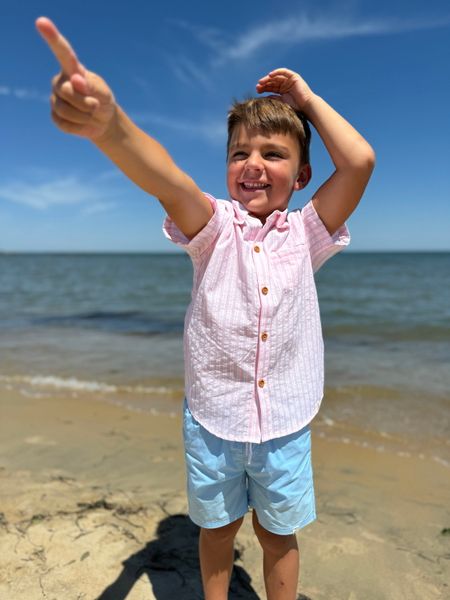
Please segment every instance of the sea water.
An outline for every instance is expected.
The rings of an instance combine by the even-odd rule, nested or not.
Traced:
[[[0,254],[0,386],[20,389],[24,395],[68,393],[72,395],[91,393],[102,399],[123,404],[132,410],[176,410],[184,394],[182,337],[185,312],[190,300],[193,267],[187,254],[162,254]],[[317,421],[323,430],[344,422],[362,431],[374,431],[388,438],[401,436],[439,445],[441,460],[449,449],[450,375],[450,253],[368,253],[344,252],[329,260],[316,275],[325,347],[325,395]]]

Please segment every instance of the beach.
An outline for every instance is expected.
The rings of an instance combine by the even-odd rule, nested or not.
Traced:
[[[3,385],[0,392],[1,421],[0,454],[1,499],[0,530],[0,599],[31,600],[46,598],[132,600],[202,599],[197,549],[198,529],[188,518],[182,445],[181,409],[168,413],[132,410],[104,400],[98,392],[30,391],[19,386]],[[317,521],[297,532],[301,557],[299,598],[315,600],[428,600],[449,598],[450,564],[449,468],[428,456],[390,450],[384,436],[372,434],[369,444],[360,443],[364,432],[355,432],[355,425],[329,424],[318,421],[312,425]],[[262,571],[262,553],[252,529],[250,511],[236,539],[234,569],[229,598],[265,599]]]
[[[199,530],[188,517],[183,456],[181,415],[184,393],[183,330],[193,277],[190,260],[185,254],[22,254],[0,255],[0,600],[175,600],[202,599],[197,547]],[[447,600],[450,596],[450,327],[449,283],[450,253],[343,253],[327,263],[316,276],[325,346],[325,393],[319,412],[312,422],[312,449],[317,515],[316,521],[297,533],[301,558],[298,597],[304,600]],[[261,554],[248,513],[236,539],[230,599],[265,600]]]

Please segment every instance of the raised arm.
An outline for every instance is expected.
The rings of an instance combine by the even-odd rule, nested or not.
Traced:
[[[50,19],[42,17],[36,20],[37,29],[47,43],[60,64],[61,72],[52,79],[51,112],[52,118],[57,127],[63,131],[89,139],[103,152],[135,183],[145,191],[158,198],[168,214],[180,230],[191,240],[205,226],[212,216],[213,210],[209,201],[191,178],[176,165],[164,147],[136,126],[116,102],[113,93],[104,80],[96,74],[86,69],[80,62],[70,44],[60,33]]]
[[[290,70],[282,68],[273,71],[258,81],[257,92],[277,92],[282,100],[291,105],[294,109],[302,111],[318,132],[328,151],[336,169],[329,179],[313,194],[312,201],[315,209],[331,235],[337,231],[354,211],[364,192],[375,165],[375,153],[366,140],[340,115],[320,97],[315,94],[298,74]]]

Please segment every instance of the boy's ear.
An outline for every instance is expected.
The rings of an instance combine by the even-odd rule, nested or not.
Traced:
[[[294,187],[295,191],[305,188],[311,179],[312,175],[312,170],[310,164],[306,164],[301,166]]]

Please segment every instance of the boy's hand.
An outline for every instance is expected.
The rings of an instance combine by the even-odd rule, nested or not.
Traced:
[[[51,116],[57,127],[65,132],[74,134],[97,141],[103,136],[107,137],[114,124],[114,119],[116,115],[116,105],[114,95],[103,79],[94,73],[86,69],[79,61],[69,42],[62,36],[52,21],[45,17],[41,17],[36,20],[36,28],[47,43],[60,64],[61,72],[52,79],[52,94],[50,99],[52,108]]]
[[[273,95],[272,97],[277,98],[288,104],[296,111],[302,111],[306,105],[314,95],[312,91],[305,81],[297,73],[285,68],[278,68],[261,78],[256,86],[257,93],[270,92],[274,92],[280,96]]]

